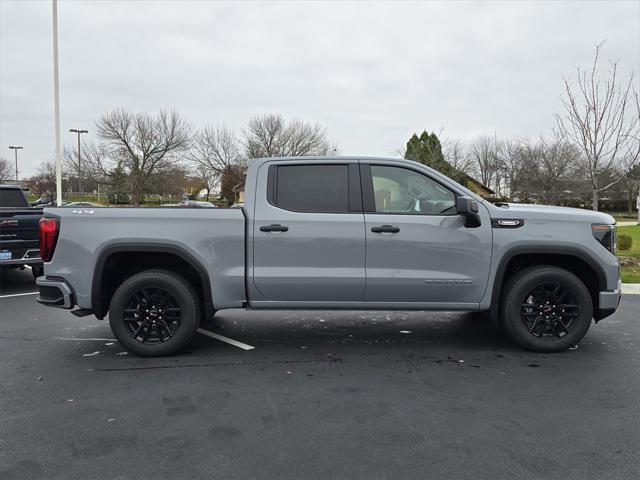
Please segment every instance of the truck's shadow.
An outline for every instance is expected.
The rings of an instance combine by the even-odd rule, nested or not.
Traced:
[[[357,311],[341,312],[318,311],[274,312],[219,312],[213,321],[203,323],[204,328],[255,347],[259,351],[314,349],[343,349],[356,346],[370,349],[391,347],[409,350],[434,348],[467,349],[493,351],[500,349],[517,349],[500,329],[491,327],[479,314],[471,313],[427,312],[361,312]],[[193,353],[202,353],[210,343],[205,337],[199,336],[191,349]]]

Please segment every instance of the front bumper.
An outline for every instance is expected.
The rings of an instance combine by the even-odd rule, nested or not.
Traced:
[[[52,278],[44,276],[41,276],[36,279],[36,284],[39,289],[39,294],[36,300],[43,305],[67,309],[72,309],[75,305],[75,301],[73,291],[69,285],[62,279],[58,278]]]
[[[599,292],[598,303],[598,307],[594,313],[594,317],[597,321],[609,316],[615,312],[621,300],[621,294],[622,284],[621,280],[618,280],[617,287],[614,291],[603,291]]]

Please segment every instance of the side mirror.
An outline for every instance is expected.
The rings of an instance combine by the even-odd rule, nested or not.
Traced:
[[[481,224],[481,219],[479,213],[479,209],[478,202],[470,197],[460,196],[456,198],[456,207],[457,213],[465,217],[465,227],[470,228],[478,228]]]

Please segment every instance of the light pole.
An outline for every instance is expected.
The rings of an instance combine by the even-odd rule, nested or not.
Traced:
[[[15,175],[16,185],[18,182],[18,150],[23,149],[23,147],[21,146],[9,146],[9,150],[10,149],[14,150],[15,156]]]
[[[55,143],[56,173],[56,200],[57,206],[62,206],[62,164],[60,152],[60,119],[59,96],[59,75],[58,52],[58,41],[57,0],[52,0],[52,13],[53,35],[53,53],[54,99],[54,121]]]
[[[80,194],[82,194],[82,184],[81,161],[81,143],[80,136],[84,133],[88,133],[88,130],[70,129],[69,131],[72,133],[77,133],[78,149],[78,177],[79,175],[78,184],[78,189]]]

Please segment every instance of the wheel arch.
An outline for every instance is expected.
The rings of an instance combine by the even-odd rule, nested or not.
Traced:
[[[490,312],[491,319],[494,323],[498,321],[500,299],[506,282],[510,275],[523,268],[535,265],[548,265],[563,268],[573,273],[584,282],[588,289],[592,298],[595,316],[598,307],[600,290],[606,290],[606,274],[596,259],[588,253],[574,248],[557,246],[553,247],[531,247],[513,248],[503,255],[497,268],[492,288]]]
[[[147,269],[156,268],[167,268],[183,275],[187,280],[191,282],[201,298],[204,318],[211,318],[215,312],[209,276],[205,267],[190,253],[184,249],[175,245],[160,243],[120,243],[105,247],[100,253],[95,265],[91,289],[91,299],[92,311],[97,318],[102,319],[106,316],[113,293],[124,280],[134,274]],[[123,267],[116,272],[117,267]]]

